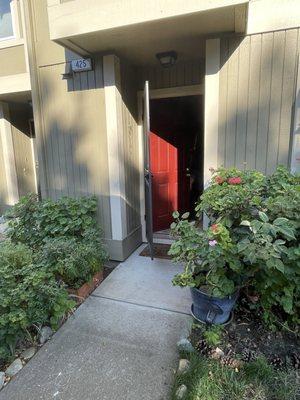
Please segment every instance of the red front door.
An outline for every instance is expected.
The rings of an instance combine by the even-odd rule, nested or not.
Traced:
[[[166,132],[160,134],[159,136],[151,131],[150,138],[150,167],[152,175],[152,189],[153,211],[153,230],[156,231],[168,229],[172,221],[172,215],[173,211],[178,210],[178,149],[170,143],[172,136]]]
[[[200,101],[198,96],[189,96],[182,98],[171,98],[151,100],[150,105],[151,113],[151,121],[150,128],[151,132],[149,140],[150,160],[150,168],[152,175],[152,199],[153,221],[153,231],[156,232],[162,230],[168,229],[173,220],[172,214],[176,209],[181,213],[192,210],[194,206],[193,202],[197,197],[193,200],[192,193],[192,185],[196,178],[201,175],[200,159],[201,155],[201,147],[196,140],[201,130],[201,111]]]

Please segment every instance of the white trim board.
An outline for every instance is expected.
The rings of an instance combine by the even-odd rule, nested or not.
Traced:
[[[209,169],[212,167],[216,169],[218,160],[217,158],[218,154],[217,148],[218,144],[218,128],[219,122],[218,118],[219,102],[219,81],[220,59],[220,39],[210,39],[206,41],[206,60],[205,83],[204,121],[204,188],[207,187],[211,175]]]
[[[117,88],[119,63],[118,59],[113,55],[103,56],[103,71],[106,117],[107,144],[108,150],[108,165],[110,198],[111,227],[113,240],[122,240],[126,237],[125,224],[123,224],[125,216],[125,205],[124,201],[125,195],[123,160],[121,156],[121,152],[123,136],[123,131],[121,103],[121,96]]]
[[[24,92],[31,91],[30,74],[28,72],[21,74],[9,75],[1,77],[0,78],[0,94],[6,94]]]
[[[197,85],[183,86],[158,89],[154,89],[149,91],[149,95],[150,99],[170,98],[175,97],[181,97],[197,95],[203,95],[204,93],[204,86],[203,84],[199,84]],[[143,91],[139,91],[137,96],[143,96]]]

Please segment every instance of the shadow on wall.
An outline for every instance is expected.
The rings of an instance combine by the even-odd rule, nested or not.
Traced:
[[[74,197],[88,195],[96,195],[98,199],[98,209],[99,221],[104,231],[104,238],[111,239],[111,229],[108,163],[105,105],[105,98],[103,85],[102,56],[95,57],[94,71],[74,74],[75,76],[64,81],[61,76],[65,68],[63,64],[47,66],[40,68],[39,75],[42,105],[42,121],[44,129],[44,135],[40,139],[39,143],[44,162],[44,178],[41,183],[42,196],[57,199],[63,196],[69,196]],[[133,156],[123,153],[125,170],[130,172],[126,175],[126,196],[122,200],[127,208],[127,234],[133,231],[140,223],[139,212],[132,206],[139,203],[139,178],[137,158],[138,154]],[[123,104],[124,129],[127,135],[124,139],[126,149],[138,148],[136,122],[130,111],[130,106]]]
[[[295,86],[297,71],[297,61],[299,44],[298,29],[274,32],[244,37],[230,37],[221,39],[220,99],[219,104],[219,115],[218,150],[218,164],[227,167],[235,166],[241,169],[256,169],[268,174],[272,173],[278,164],[289,165],[289,155],[291,142],[292,114],[295,98]]]
[[[30,121],[33,117],[32,108],[28,103],[9,103],[10,117],[14,150],[19,196],[22,196],[30,192],[35,192],[36,188],[35,183],[35,170],[33,150],[33,146],[30,128]]]

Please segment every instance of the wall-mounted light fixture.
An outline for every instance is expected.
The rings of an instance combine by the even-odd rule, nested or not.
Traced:
[[[167,68],[172,66],[176,63],[177,57],[177,53],[174,51],[170,51],[166,52],[158,53],[157,52],[156,57],[159,61],[162,67]]]
[[[62,74],[61,75],[63,80],[65,80],[72,77],[73,75],[72,66],[71,68],[71,63],[69,62],[68,61],[65,65],[65,72]]]

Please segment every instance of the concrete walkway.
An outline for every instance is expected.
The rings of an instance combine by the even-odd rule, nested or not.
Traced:
[[[189,315],[190,299],[189,290],[172,287],[171,279],[180,269],[167,260],[156,260],[152,261],[148,258],[139,256],[141,247],[125,262],[120,264],[53,337],[0,393],[0,400],[168,400],[178,358],[176,342],[187,335],[191,321]]]

